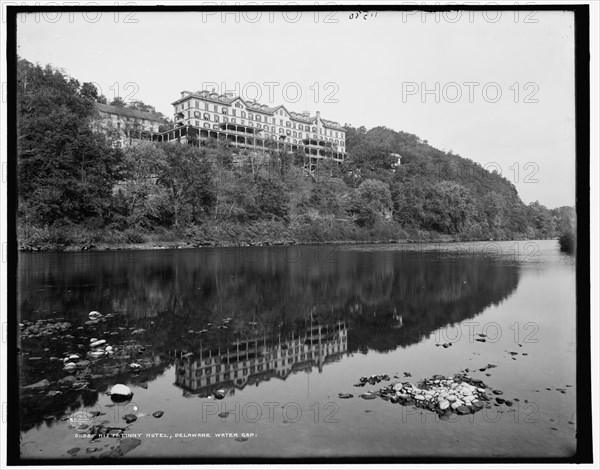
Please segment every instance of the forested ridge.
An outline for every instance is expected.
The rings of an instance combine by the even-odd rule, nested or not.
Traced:
[[[31,250],[85,248],[139,243],[176,242],[192,245],[239,245],[355,241],[448,240],[532,238],[552,238],[575,227],[574,207],[549,209],[536,202],[525,206],[511,181],[462,156],[436,149],[414,135],[382,127],[369,129],[347,125],[347,159],[342,165],[324,159],[312,175],[304,169],[304,154],[269,151],[264,154],[245,153],[216,140],[201,146],[145,143],[123,149],[112,148],[108,137],[91,126],[98,117],[95,102],[107,102],[91,83],[82,83],[50,65],[40,66],[19,58],[17,74],[18,247]],[[154,111],[153,107],[140,102],[128,104],[117,98],[110,104]],[[400,166],[394,154],[403,156]]]

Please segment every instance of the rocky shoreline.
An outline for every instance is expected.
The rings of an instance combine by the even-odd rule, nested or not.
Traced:
[[[132,251],[155,250],[211,248],[234,248],[280,246],[298,246],[319,245],[326,246],[359,245],[368,244],[372,245],[387,244],[397,244],[401,245],[416,244],[443,244],[477,242],[523,241],[529,240],[519,238],[502,240],[482,239],[465,239],[445,237],[444,238],[414,239],[361,240],[344,240],[296,242],[292,241],[246,243],[237,244],[231,243],[218,243],[194,244],[184,240],[174,241],[152,241],[140,243],[104,243],[67,246],[61,249],[39,248],[18,246],[18,251],[23,252],[92,252],[115,251]]]

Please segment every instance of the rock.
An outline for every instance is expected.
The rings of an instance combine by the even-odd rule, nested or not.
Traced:
[[[213,394],[215,398],[219,400],[223,399],[227,395],[227,391],[223,389],[220,389],[216,391]]]
[[[471,412],[470,408],[464,405],[462,405],[457,408],[456,407],[456,412],[461,415],[468,414],[472,413]]]
[[[417,400],[422,401],[420,400],[425,400],[425,396],[424,396],[420,394],[414,396],[414,399]]]
[[[141,444],[141,440],[133,438],[125,438],[120,440],[119,449],[122,455],[124,455],[131,451],[137,447]]]
[[[471,404],[475,409],[479,410],[483,408],[484,406],[483,402],[482,402],[478,400],[473,400]]]
[[[218,418],[219,417],[223,419],[229,416],[230,413],[228,412],[222,412],[218,414]]]
[[[445,410],[450,407],[450,402],[447,400],[441,400],[438,405],[441,410]]]
[[[447,343],[444,343],[442,346],[445,348],[447,348],[451,346]]]
[[[339,392],[338,397],[344,399],[348,399],[353,397],[353,395],[349,393],[340,393]]]
[[[89,447],[87,448],[86,449],[86,453],[94,453],[100,450],[99,448],[95,448]]]
[[[144,389],[148,389],[148,383],[144,382],[142,382],[138,384],[139,387]]]
[[[511,406],[513,405],[513,401],[509,400],[505,400],[505,404],[510,407]]]
[[[484,343],[487,341],[483,338],[477,338],[474,340],[480,342]]]
[[[164,414],[165,413],[161,410],[159,410],[152,413],[152,416],[156,418],[161,418]]]
[[[505,400],[503,398],[498,397],[494,400],[499,404],[501,404],[505,403]]]
[[[106,340],[102,339],[103,340],[98,340],[91,343],[90,342],[90,347],[93,348],[95,348],[104,345],[106,342]]]
[[[116,384],[111,388],[110,392],[111,400],[115,402],[120,402],[125,401],[129,399],[134,395],[130,388],[122,384]]]
[[[371,392],[369,392],[359,395],[359,397],[364,399],[367,400],[375,399],[378,396]]]
[[[236,441],[240,442],[244,442],[248,440],[248,437],[242,436],[238,436],[240,437],[236,437],[235,440]]]
[[[77,369],[77,365],[76,364],[72,362],[67,362],[69,363],[66,363],[63,369],[63,370],[68,371],[73,371]]]
[[[500,390],[493,390],[493,394],[497,395],[501,395],[504,393]]]
[[[458,409],[461,406],[463,406],[463,404],[459,399],[451,404],[451,408],[454,410]]]
[[[142,367],[140,364],[136,363],[131,363],[129,366],[130,370],[136,372],[134,371],[139,371],[143,368]]]
[[[133,414],[127,414],[123,416],[123,418],[127,424],[137,421],[137,416]]]
[[[88,316],[90,319],[91,320],[96,320],[102,317],[101,313],[96,311],[91,311],[88,315]]]
[[[81,449],[77,447],[76,448],[72,448],[67,451],[68,454],[73,455],[80,451]]]
[[[46,388],[50,386],[50,382],[46,379],[44,379],[40,381],[22,388],[26,389],[34,390],[38,389],[42,389]]]
[[[457,397],[453,395],[449,395],[445,398],[450,402],[455,402],[457,399]]]
[[[90,361],[86,360],[82,360],[78,362],[77,361],[76,366],[80,368],[84,368],[88,366],[90,363]]]
[[[54,397],[62,394],[62,391],[54,390],[47,392],[46,396],[50,397]]]
[[[67,376],[59,380],[58,383],[60,385],[66,385],[74,383],[77,380],[75,376],[70,376]]]

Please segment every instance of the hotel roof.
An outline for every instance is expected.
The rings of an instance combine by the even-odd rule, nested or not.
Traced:
[[[316,122],[316,116],[312,116],[301,113],[290,111],[283,105],[272,107],[253,101],[244,99],[240,96],[219,95],[218,93],[204,90],[194,92],[182,91],[188,95],[184,96],[171,103],[175,105],[189,98],[194,97],[230,106],[234,102],[239,100],[245,104],[247,108],[255,112],[259,112],[265,114],[274,115],[280,109],[284,109],[291,119],[309,124]],[[321,121],[324,126],[331,129],[345,131],[344,127],[339,124],[339,123],[321,118]]]
[[[99,103],[95,103],[97,108],[100,112],[111,114],[115,114],[123,116],[141,119],[146,119],[159,122],[164,122],[164,119],[154,113],[141,111],[133,109]]]

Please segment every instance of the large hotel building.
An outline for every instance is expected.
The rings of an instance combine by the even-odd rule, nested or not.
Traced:
[[[312,117],[309,112],[297,113],[289,110],[283,105],[271,107],[230,94],[221,95],[215,92],[205,90],[196,92],[182,91],[179,99],[173,102],[175,121],[174,129],[155,136],[153,140],[189,142],[193,140],[203,141],[209,138],[223,139],[236,148],[255,150],[277,149],[290,152],[301,150],[313,161],[324,158],[331,158],[337,161],[343,161],[345,157],[345,130],[340,124],[322,118],[319,111]]]

